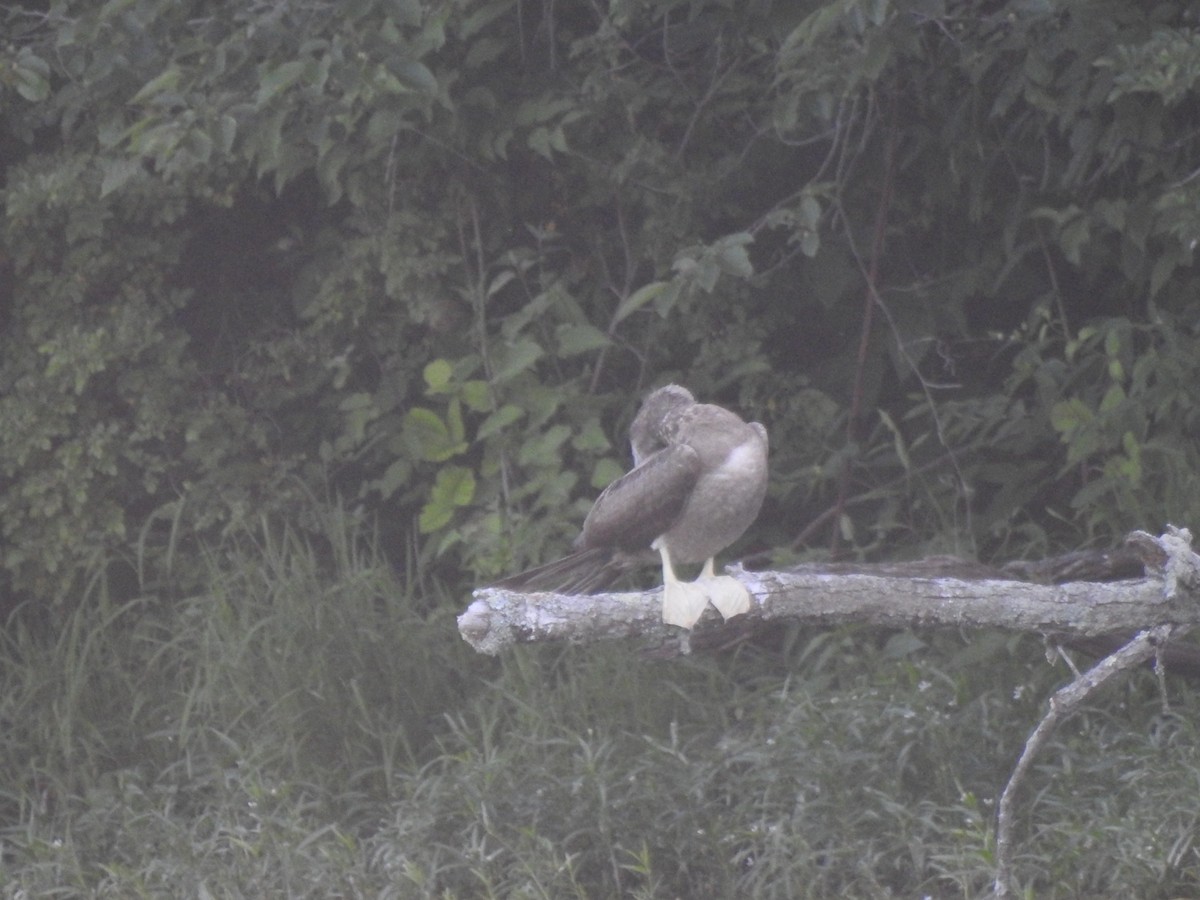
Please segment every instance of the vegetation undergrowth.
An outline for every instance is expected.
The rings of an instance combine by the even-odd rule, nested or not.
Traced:
[[[746,647],[722,658],[652,659],[630,646],[525,649],[498,663],[473,659],[454,631],[450,598],[418,597],[344,515],[332,513],[321,546],[265,524],[208,550],[211,590],[168,605],[150,598],[117,605],[100,590],[47,635],[15,616],[0,654],[0,891],[4,896],[425,897],[949,897],[985,895],[990,887],[993,802],[1049,689],[1066,676],[1046,663],[1037,642],[998,635],[916,637],[867,629],[797,633],[779,648]],[[1196,692],[1171,679],[1167,710],[1149,673],[1105,695],[1104,704],[1064,728],[1026,797],[1021,873],[1031,897],[1178,896],[1200,888],[1196,814],[1174,801],[1200,784]]]
[[[993,799],[1052,687],[1064,680],[1035,639],[813,630],[713,659],[652,660],[632,646],[524,649],[496,662],[471,655],[452,627],[470,587],[565,552],[595,494],[628,467],[627,427],[646,389],[674,380],[769,427],[772,483],[758,522],[730,552],[782,565],[801,559],[898,560],[950,553],[990,564],[1115,545],[1130,531],[1200,521],[1200,315],[1200,23],[1195,2],[1101,0],[650,0],[576,4],[544,0],[303,0],[250,3],[165,0],[16,0],[0,15],[0,897],[573,897],[964,897],[988,891]],[[1169,711],[1148,674],[1123,681],[1055,735],[1020,803],[1018,878],[1029,897],[1197,897],[1195,699],[1189,684],[1168,678]],[[359,519],[311,501],[336,494]],[[378,549],[407,548],[399,574]]]

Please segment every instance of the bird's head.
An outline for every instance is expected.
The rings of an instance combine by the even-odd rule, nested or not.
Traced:
[[[695,397],[685,388],[675,384],[669,384],[657,389],[647,396],[630,427],[630,438],[635,465],[639,465],[647,457],[666,446],[669,435],[669,423],[677,411],[695,405]]]

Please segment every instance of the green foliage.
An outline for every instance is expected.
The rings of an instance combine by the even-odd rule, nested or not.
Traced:
[[[263,527],[230,535],[220,547],[207,548],[209,591],[172,603],[114,603],[101,581],[57,630],[38,626],[33,615],[9,624],[0,655],[0,763],[5,787],[0,794],[0,824],[5,858],[0,887],[5,894],[60,889],[111,896],[156,893],[223,893],[239,881],[270,893],[308,890],[310,878],[338,880],[335,869],[357,858],[365,798],[388,797],[431,750],[443,710],[460,704],[468,676],[477,664],[440,614],[428,615],[414,585],[401,585],[360,526],[339,510],[328,510],[309,530],[322,538],[307,543],[296,531]]]
[[[0,665],[0,813],[4,894],[110,896],[293,894],[303,896],[479,897],[720,896],[772,897],[985,896],[990,888],[993,801],[1049,688],[1065,673],[1047,668],[1038,642],[986,634],[973,640],[860,631],[797,634],[785,652],[746,651],[725,660],[640,660],[628,647],[525,649],[496,666],[473,660],[441,615],[423,616],[424,602],[397,582],[351,521],[331,512],[320,547],[266,528],[241,533],[210,549],[212,591],[172,605],[115,605],[102,594],[76,607],[50,641],[24,628],[8,632]],[[1162,710],[1156,679],[1146,672],[1064,727],[1029,785],[1019,834],[1022,884],[1033,897],[1186,896],[1200,883],[1195,804],[1179,803],[1199,776],[1195,690],[1170,680],[1171,711]]]
[[[24,891],[67,885],[102,893],[203,893],[236,860],[235,882],[284,893],[345,894],[400,885],[428,895],[628,893],[858,895],[979,892],[988,881],[989,798],[1032,712],[971,681],[971,661],[923,662],[934,691],[829,655],[803,671],[832,682],[784,690],[774,668],[753,686],[703,665],[667,683],[659,668],[584,656],[521,658],[469,711],[451,674],[465,665],[444,615],[470,585],[565,550],[592,496],[628,464],[622,436],[640,391],[670,378],[768,423],[772,434],[772,492],[747,545],[803,553],[837,539],[846,553],[886,558],[950,550],[995,559],[1113,541],[1129,529],[1197,519],[1195,243],[1200,240],[1197,23],[1190,3],[1053,2],[643,0],[609,5],[498,0],[299,0],[283,4],[54,0],[0,9],[0,610],[24,604],[4,635],[6,806]],[[1143,799],[1102,771],[1077,818],[1043,805],[1026,872],[1035,895],[1083,896],[1134,884],[1146,896],[1195,891],[1189,820],[1153,776]],[[329,534],[327,504],[379,527],[409,596]],[[1161,747],[1136,740],[1114,757],[1130,772],[1152,772]],[[970,776],[942,767],[982,733],[990,754]],[[136,845],[189,861],[170,871],[140,869]],[[1169,851],[1149,864],[1119,816]],[[1195,767],[1182,743],[1167,753],[1182,772]],[[621,694],[616,712],[582,690]],[[926,784],[909,761],[927,753]]]
[[[162,578],[166,521],[210,537],[268,510],[289,514],[317,487],[386,515],[399,545],[423,535],[422,562],[450,577],[489,577],[564,548],[571,527],[544,518],[585,500],[624,465],[618,434],[641,387],[670,376],[768,421],[776,434],[819,433],[774,444],[778,482],[761,543],[783,543],[828,504],[861,555],[943,544],[989,556],[1113,538],[1130,525],[1194,514],[1191,494],[1173,490],[1190,452],[1178,396],[1193,338],[1191,253],[1200,228],[1193,201],[1195,32],[1185,10],[1080,0],[1055,6],[864,2],[728,5],[701,0],[543,9],[537,28],[515,2],[295,4],[287,7],[57,2],[48,15],[5,11],[11,38],[0,59],[0,90],[7,92],[4,256],[12,278],[0,364],[3,568],[19,596],[66,597],[138,535],[142,575]],[[1155,359],[1111,376],[1110,394],[1093,397],[1085,382],[1111,351],[1095,330],[1136,335],[1121,354],[1153,347]],[[787,420],[820,396],[859,415],[843,438],[834,416]],[[881,303],[866,358],[857,356],[867,280]],[[994,353],[999,364],[974,371],[974,352]]]

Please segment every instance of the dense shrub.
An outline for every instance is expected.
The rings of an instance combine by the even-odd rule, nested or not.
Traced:
[[[742,551],[891,558],[949,550],[991,561],[1113,541],[1128,529],[1196,519],[1197,282],[1200,30],[1193,4],[1068,0],[1052,3],[926,0],[530,2],[526,0],[292,0],[276,3],[47,0],[0,8],[0,467],[1,887],[10,893],[396,895],[956,895],[983,890],[989,876],[991,798],[1033,714],[1036,651],[983,638],[961,652],[950,638],[920,649],[870,633],[799,636],[781,656],[667,666],[597,653],[519,654],[499,667],[466,658],[448,618],[470,585],[563,550],[593,495],[627,464],[622,436],[640,391],[671,378],[768,424],[772,435],[772,493]],[[1194,816],[1176,801],[1194,777],[1185,690],[1174,718],[1138,683],[1120,714],[1095,711],[1046,774],[1068,791],[1038,796],[1020,876],[1036,896],[1178,895],[1196,891]]]
[[[610,479],[626,460],[618,436],[640,389],[671,377],[769,422],[775,435],[773,499],[753,546],[849,540],[852,552],[893,556],[936,544],[990,557],[1111,539],[1125,529],[1192,515],[1193,246],[1200,231],[1193,194],[1196,29],[1188,4],[825,3],[642,2],[601,7],[514,2],[207,4],[62,2],[3,11],[4,281],[0,419],[2,568],[16,597],[75,596],[89,574],[124,559],[145,582],[187,577],[181,541],[302,503],[303,484],[385,513],[392,539],[453,580],[493,575],[562,548],[572,526],[562,511]],[[800,532],[820,512],[834,529]]]

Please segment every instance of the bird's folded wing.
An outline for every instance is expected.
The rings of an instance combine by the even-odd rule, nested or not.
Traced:
[[[609,485],[597,499],[586,519],[577,546],[583,548],[606,546],[627,550],[643,549],[665,532],[677,521],[701,473],[702,463],[698,454],[691,446],[680,444],[670,446],[650,456],[634,469]]]

